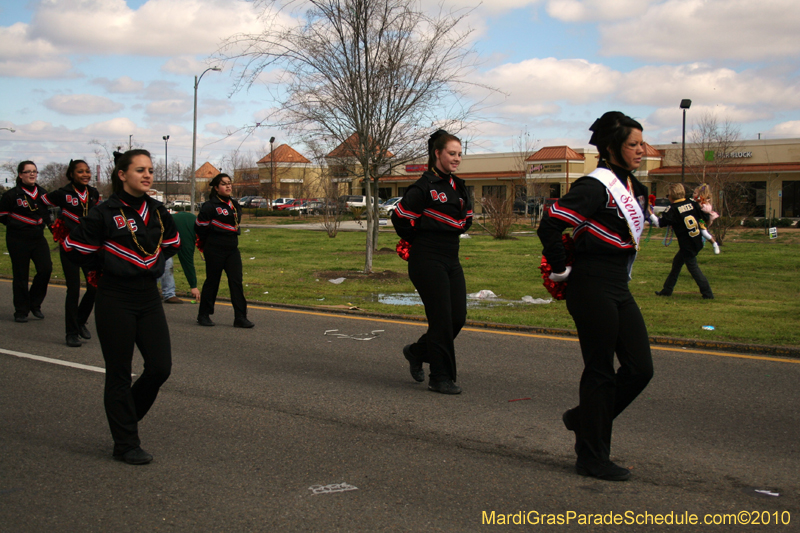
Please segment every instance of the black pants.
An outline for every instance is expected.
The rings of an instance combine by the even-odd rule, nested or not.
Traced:
[[[567,289],[567,307],[576,324],[585,367],[581,377],[579,393],[580,402],[576,414],[576,449],[579,464],[588,467],[596,466],[609,460],[613,420],[630,404],[647,385],[653,374],[652,360],[648,336],[642,315],[628,288],[626,273],[618,279],[607,279],[594,276],[588,271],[575,269],[570,276]],[[614,353],[620,362],[618,372],[614,370]]]
[[[204,253],[206,265],[206,279],[202,288],[198,315],[214,315],[214,307],[221,279],[222,271],[226,273],[235,318],[247,318],[247,304],[243,290],[242,265],[241,257],[238,248],[227,249],[227,250],[206,246]]]
[[[28,316],[30,311],[40,309],[47,292],[48,285],[52,271],[52,262],[47,241],[44,236],[33,240],[12,230],[7,232],[6,237],[7,247],[12,264],[13,280],[13,302],[15,310],[15,316]],[[36,273],[29,288],[28,284],[31,260],[33,262]]]
[[[109,275],[104,275],[97,291],[95,315],[97,331],[105,362],[106,374],[104,398],[105,410],[114,442],[114,455],[120,455],[139,446],[138,423],[146,414],[153,404],[161,386],[169,377],[171,370],[171,350],[169,330],[155,279],[110,279]],[[138,348],[144,360],[144,370],[133,385],[131,374],[134,345]]]
[[[71,261],[64,250],[60,248],[61,261],[67,288],[65,303],[65,313],[66,335],[78,335],[82,326],[86,323],[94,305],[96,294],[96,289],[87,282],[84,296],[80,300],[80,275],[82,268]],[[86,269],[83,269],[84,277],[86,277],[87,273]]]
[[[457,380],[457,372],[454,348],[454,340],[466,322],[466,285],[463,271],[458,259],[457,251],[453,254],[442,255],[425,252],[416,254],[413,249],[408,264],[409,277],[422,299],[428,323],[428,329],[411,348],[412,354],[421,361],[429,363],[431,381]]]
[[[713,292],[707,279],[702,272],[697,262],[697,258],[696,254],[684,252],[683,250],[679,250],[674,257],[671,270],[667,278],[664,283],[662,293],[664,295],[671,295],[676,284],[681,270],[684,264],[692,277],[698,286],[702,295],[711,298],[713,297]]]

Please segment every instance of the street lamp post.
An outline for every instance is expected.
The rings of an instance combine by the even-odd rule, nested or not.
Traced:
[[[13,133],[16,131],[14,128],[6,127],[0,127],[0,130],[7,130]]]
[[[190,209],[194,214],[196,202],[196,178],[195,174],[196,170],[196,140],[197,118],[197,94],[199,83],[203,75],[210,70],[217,71],[221,71],[221,68],[217,66],[206,69],[199,77],[195,75],[194,88],[194,111],[193,126],[192,149],[191,185],[191,198]]]
[[[168,141],[171,136],[167,135],[162,137],[165,143],[165,180],[164,199],[164,203],[167,204],[168,200]]]
[[[274,148],[273,146],[275,139],[274,135],[269,139],[270,145],[270,165],[271,169],[270,178],[270,196],[272,196],[274,192],[275,188],[275,177],[274,154]],[[270,197],[270,202],[272,199]]]
[[[686,120],[686,110],[690,108],[691,104],[692,103],[690,99],[681,99],[680,107],[683,111],[682,143],[681,181],[683,184],[685,176],[685,142]]]

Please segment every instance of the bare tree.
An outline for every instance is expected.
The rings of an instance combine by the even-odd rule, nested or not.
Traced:
[[[281,26],[277,12],[283,9],[276,0],[256,0],[256,5],[264,8],[261,17],[267,27],[262,33],[231,36],[219,52],[221,59],[238,63],[239,71],[235,90],[252,84],[262,72],[274,68],[284,73],[276,114],[273,118],[278,125],[297,132],[302,139],[324,139],[329,144],[346,145],[348,156],[356,160],[367,198],[368,214],[365,272],[371,272],[373,252],[377,247],[378,215],[376,191],[379,179],[391,171],[391,165],[401,165],[424,154],[425,140],[435,126],[458,131],[462,123],[476,114],[476,104],[467,102],[465,95],[475,56],[467,40],[471,30],[462,29],[467,12],[440,11],[433,15],[427,14],[416,0],[322,0],[290,1],[288,5],[303,10],[301,23]]]
[[[741,218],[751,215],[752,206],[748,199],[747,185],[738,180],[734,167],[736,160],[733,155],[741,150],[739,129],[727,119],[720,123],[713,113],[706,112],[695,125],[691,134],[691,148],[687,147],[687,172],[696,183],[707,183],[715,195],[712,201],[714,209],[721,215],[709,229],[713,232],[717,241],[722,244],[729,229],[738,224]]]
[[[495,239],[505,239],[509,238],[512,225],[515,219],[513,208],[514,197],[505,195],[507,196],[488,196],[481,199],[481,204],[484,212],[489,220],[489,227],[487,228]]]
[[[333,171],[326,161],[324,155],[331,152],[318,142],[312,141],[308,145],[312,155],[312,159],[320,169],[316,190],[321,190],[323,195],[322,202],[323,204],[320,211],[320,222],[330,238],[335,238],[338,233],[342,218],[342,212],[338,203],[339,191],[339,183],[336,179]]]
[[[37,184],[49,191],[61,187],[67,183],[66,173],[67,165],[63,163],[55,163],[51,162],[41,169],[40,168]]]

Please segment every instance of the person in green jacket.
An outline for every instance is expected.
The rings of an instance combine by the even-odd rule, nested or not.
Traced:
[[[181,239],[181,245],[177,255],[180,261],[185,276],[189,284],[192,297],[196,302],[200,297],[200,292],[197,287],[197,278],[194,263],[195,239],[195,215],[187,211],[174,213],[173,218]]]

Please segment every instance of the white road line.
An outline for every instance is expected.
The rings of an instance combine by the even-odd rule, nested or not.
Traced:
[[[4,353],[9,355],[55,364],[74,368],[102,373],[105,373],[105,369],[97,367],[66,361],[59,360],[35,355],[3,349],[0,349],[0,353]]]

